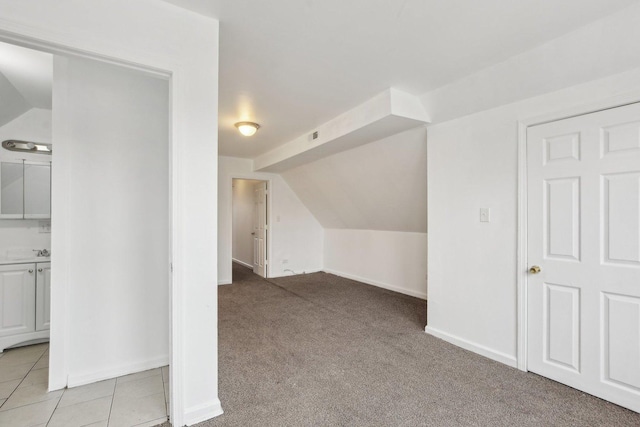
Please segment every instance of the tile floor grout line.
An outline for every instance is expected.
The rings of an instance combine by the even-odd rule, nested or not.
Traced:
[[[24,381],[29,374],[30,373],[41,358],[48,349],[48,343],[46,347],[46,348],[40,356],[33,364],[32,366],[29,370],[22,378],[22,379],[10,394],[5,400],[1,406],[0,404],[0,408],[2,408],[10,398],[16,391]]]
[[[49,424],[63,397],[67,390],[67,388],[65,387],[56,404],[56,406],[53,411],[52,411],[50,416],[45,424],[45,427]],[[41,356],[36,363],[36,364],[41,360],[44,355],[49,349],[49,345],[47,345],[47,350]],[[48,393],[49,386],[48,388],[48,378],[47,380],[47,384],[46,388]],[[47,372],[49,371],[49,367],[47,367]]]
[[[51,421],[52,418],[58,408],[62,398],[68,389],[66,388],[62,390],[64,391],[63,392],[60,396],[55,408],[54,409],[51,414],[45,425],[45,427],[48,426]]]
[[[162,381],[163,379],[163,387],[165,402],[165,416],[167,419],[168,421],[169,417],[169,407],[168,409],[169,403],[167,399],[167,390],[166,383],[164,380],[164,373],[162,370],[165,367],[161,367]]]
[[[35,405],[43,403],[51,400],[55,400],[55,398],[50,398],[52,399],[45,399],[45,400],[28,403],[11,408],[10,408],[5,411],[0,411],[1,412],[7,412],[16,409],[23,408],[27,406]],[[59,399],[61,399],[62,395],[61,395]]]
[[[112,397],[107,420],[107,427],[109,426],[111,420],[111,416],[113,408],[117,386],[118,384],[118,379],[121,377],[116,377],[114,383],[114,387],[113,392],[111,396]]]

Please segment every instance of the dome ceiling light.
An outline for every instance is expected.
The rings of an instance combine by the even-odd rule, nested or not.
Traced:
[[[256,123],[252,122],[242,121],[244,122],[239,122],[235,123],[235,126],[243,136],[251,136],[255,134],[256,132],[260,127],[260,125]]]

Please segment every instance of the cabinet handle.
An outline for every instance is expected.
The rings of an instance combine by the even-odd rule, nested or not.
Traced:
[[[33,273],[33,269],[29,269],[28,271],[29,273]]]
[[[44,269],[40,268],[39,267],[38,272],[42,272],[43,270]]]

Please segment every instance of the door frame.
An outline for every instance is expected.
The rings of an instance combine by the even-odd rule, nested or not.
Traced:
[[[224,230],[230,237],[231,246],[229,259],[231,270],[233,266],[233,216],[233,191],[232,187],[234,179],[254,180],[267,182],[267,189],[268,193],[267,198],[267,267],[265,271],[265,278],[272,277],[272,265],[271,261],[272,255],[272,212],[273,188],[272,177],[263,176],[259,173],[232,173],[227,175],[224,184],[231,189],[230,198],[227,209],[230,220],[230,225],[228,230]]]
[[[189,312],[185,305],[188,288],[185,284],[184,251],[184,242],[187,237],[183,231],[184,225],[190,223],[180,203],[186,186],[185,174],[188,168],[183,165],[181,147],[188,146],[183,118],[191,113],[184,101],[188,94],[189,67],[178,56],[160,56],[137,49],[124,49],[115,42],[98,38],[81,37],[83,29],[72,29],[63,34],[49,28],[27,26],[0,18],[0,41],[52,54],[70,55],[143,72],[148,75],[166,79],[169,85],[169,97],[167,102],[169,125],[168,134],[169,164],[168,168],[169,202],[167,208],[169,215],[169,228],[167,232],[169,243],[166,270],[169,282],[169,297],[170,343],[169,347],[170,369],[170,400],[169,415],[173,425],[193,424],[223,414],[219,399],[207,407],[187,408],[185,404],[185,365],[184,342],[188,332],[185,327],[185,317]],[[49,391],[67,387],[69,353],[68,348],[69,337],[67,333],[69,320],[65,314],[68,297],[68,292],[65,280],[70,266],[70,258],[63,255],[55,255],[57,268],[56,293],[52,295],[52,308],[55,297],[57,317],[51,319],[52,326],[50,340],[57,343],[57,351],[51,351],[50,358],[57,369],[49,371]],[[64,222],[66,218],[62,217],[57,220]]]
[[[518,195],[517,210],[517,258],[516,275],[517,297],[516,353],[517,368],[522,371],[528,371],[527,349],[528,343],[528,300],[527,296],[528,282],[528,226],[527,199],[528,193],[527,172],[527,129],[533,126],[561,120],[605,110],[621,107],[632,104],[640,103],[640,90],[635,90],[616,96],[603,99],[566,109],[542,115],[522,119],[517,121],[518,169],[517,191]]]

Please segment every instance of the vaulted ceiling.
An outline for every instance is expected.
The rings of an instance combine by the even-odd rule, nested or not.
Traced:
[[[293,139],[363,102],[385,89],[392,87],[417,95],[452,82],[558,37],[636,2],[638,0],[532,0],[524,1],[502,0],[281,0],[267,1],[245,0],[165,0],[220,20],[220,49],[219,138],[221,155],[253,158]],[[241,119],[255,121],[263,126],[251,139],[240,136],[232,125]]]

